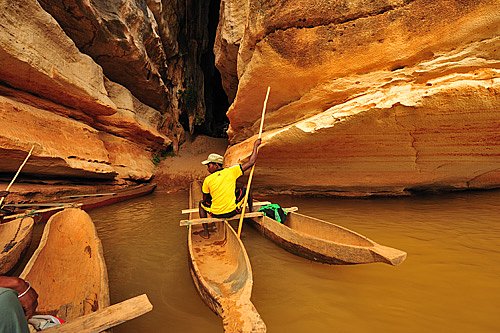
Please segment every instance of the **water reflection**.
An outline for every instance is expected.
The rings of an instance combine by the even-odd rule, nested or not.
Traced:
[[[333,222],[358,232],[379,243],[407,251],[408,259],[399,267],[380,264],[349,266],[331,266],[311,262],[288,253],[264,238],[249,226],[244,226],[243,239],[253,268],[254,280],[253,302],[266,323],[269,332],[421,332],[425,330],[445,332],[497,332],[500,325],[497,308],[500,304],[500,208],[500,191],[447,194],[412,198],[368,199],[297,198],[276,195],[272,200],[284,206],[299,206],[300,212]],[[221,320],[206,307],[194,288],[187,263],[186,229],[178,226],[181,210],[187,207],[187,192],[170,194],[157,192],[152,195],[90,212],[102,240],[109,273],[112,303],[146,292],[154,307],[153,311],[142,317],[119,326],[114,331],[118,333],[131,332],[222,332]]]

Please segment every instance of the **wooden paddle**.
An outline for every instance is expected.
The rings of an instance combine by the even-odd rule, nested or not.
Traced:
[[[237,234],[238,238],[240,238],[245,211],[248,200],[248,196],[250,191],[250,187],[253,176],[255,165],[256,164],[254,164],[251,169],[248,181],[241,214],[239,222],[238,230]],[[268,86],[266,95],[263,107],[260,126],[258,137],[258,139],[261,139],[266,108],[269,95],[270,91],[270,86]]]
[[[21,170],[24,166],[31,155],[35,145],[33,145],[27,156],[24,161],[19,168],[17,172],[11,181],[6,189],[6,191],[9,191],[12,185],[15,181]],[[5,198],[6,197],[2,197],[0,200],[0,209],[2,206],[2,204]]]

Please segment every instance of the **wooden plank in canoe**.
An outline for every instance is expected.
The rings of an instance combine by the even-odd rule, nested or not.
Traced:
[[[199,225],[199,224],[217,222],[237,220],[239,220],[241,215],[239,214],[238,214],[230,218],[200,218],[188,220],[181,220],[180,222],[180,226]],[[256,218],[264,216],[265,215],[261,212],[248,212],[250,213],[245,213],[245,217],[248,218]],[[287,208],[283,208],[288,212],[293,212],[298,210],[298,207],[291,207]]]
[[[196,213],[200,210],[197,208],[193,208],[191,209],[185,209],[181,211],[182,213],[183,214],[192,213]],[[261,202],[254,202],[253,205],[254,209],[256,207],[260,207],[264,205],[270,204],[272,203],[268,201],[265,201]]]
[[[44,330],[44,333],[70,333],[74,332],[87,333],[101,332],[129,320],[133,319],[146,313],[152,310],[153,307],[146,294],[143,294],[119,303],[75,319],[63,324]]]
[[[200,218],[188,220],[181,220],[180,222],[180,226],[199,225],[199,224],[217,222],[236,220],[240,218],[240,214],[238,214],[230,218]],[[252,212],[250,213],[246,213],[245,216],[248,217],[259,217],[263,216],[263,212]]]

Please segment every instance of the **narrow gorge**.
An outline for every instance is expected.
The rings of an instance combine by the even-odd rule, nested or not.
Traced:
[[[169,175],[169,163],[181,163],[189,171],[197,161],[174,162],[197,136],[215,137],[228,166],[248,158],[259,128],[262,105],[268,85],[271,89],[264,126],[263,141],[256,169],[255,188],[263,192],[341,196],[402,195],[420,191],[500,188],[500,33],[499,2],[488,0],[441,1],[408,0],[352,1],[222,0],[199,1],[133,0],[105,1],[56,0],[1,1],[0,19],[0,177],[8,183],[32,147],[33,153],[20,176],[23,181],[47,183],[124,185],[129,183],[157,181],[165,189],[185,186],[190,177]],[[194,153],[204,157],[214,148],[207,142]],[[193,177],[203,177],[202,171],[193,171]]]

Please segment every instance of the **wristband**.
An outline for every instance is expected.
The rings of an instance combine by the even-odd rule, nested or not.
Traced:
[[[27,289],[25,291],[18,295],[18,298],[20,298],[27,294],[28,292],[31,288],[31,286],[29,282],[27,281],[25,281],[28,285]]]

